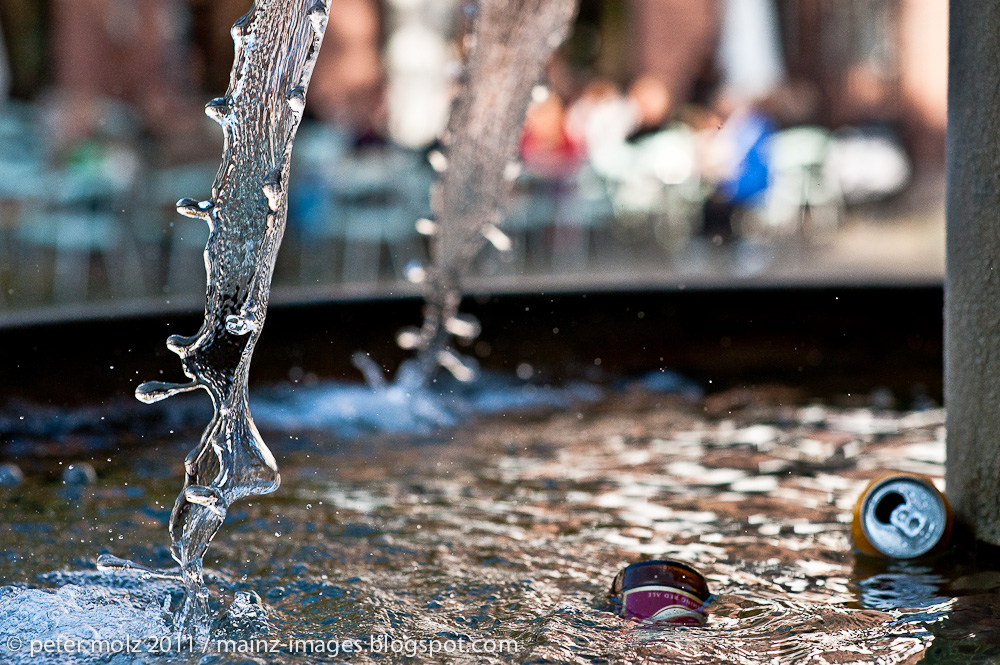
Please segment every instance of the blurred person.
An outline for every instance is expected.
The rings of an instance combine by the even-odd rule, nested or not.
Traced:
[[[848,104],[844,103],[848,124],[837,129],[830,157],[830,167],[848,204],[882,201],[900,193],[907,187],[912,176],[912,165],[896,125],[888,119],[894,117],[887,76],[877,67],[867,63],[850,67],[845,75]]]
[[[558,96],[550,91],[538,89],[534,100],[527,111],[520,141],[520,150],[523,161],[528,170],[539,175],[557,178],[572,174],[580,162],[584,148],[578,139],[567,131],[565,106]]]
[[[423,148],[433,143],[444,130],[448,120],[452,95],[452,87],[447,65],[451,57],[449,47],[443,35],[419,24],[407,26],[393,33],[386,47],[386,60],[388,71],[387,103],[389,132],[395,142],[410,148]]]
[[[649,77],[666,88],[672,107],[691,99],[700,74],[710,68],[715,58],[721,21],[721,0],[627,0],[626,4],[628,20],[627,41],[631,70],[637,78]]]
[[[830,241],[841,223],[843,208],[842,191],[830,168],[832,134],[828,129],[814,124],[819,107],[820,91],[811,82],[799,79],[785,82],[760,102],[760,109],[774,120],[781,129],[771,139],[768,189],[763,206],[757,208],[754,221],[756,231],[772,237],[795,234],[800,235],[813,244],[823,244]]]
[[[777,8],[773,0],[725,0],[717,58],[722,76],[722,83],[730,95],[741,98],[745,101],[762,99],[775,89],[785,78],[785,69],[781,51]]]
[[[634,126],[629,138],[634,139],[640,135],[655,132],[661,129],[672,113],[673,100],[667,85],[661,80],[649,75],[644,75],[637,78],[630,87],[627,96],[635,112]]]
[[[589,158],[597,163],[599,172],[604,168],[603,162],[614,162],[622,157],[616,155],[626,149],[628,143],[661,130],[672,111],[672,99],[666,84],[651,76],[640,76],[629,88],[627,94],[622,94],[617,85],[605,79],[597,78],[590,82],[566,112],[566,132],[572,139],[585,148]],[[606,167],[615,170],[609,163]]]
[[[383,26],[381,6],[378,0],[338,0],[335,11],[331,11],[323,43],[309,88],[309,109],[318,119],[350,131],[364,142],[384,135],[387,123],[387,110],[385,96],[385,74],[379,49]]]
[[[591,155],[605,146],[613,146],[622,144],[637,125],[638,117],[637,109],[621,93],[617,85],[607,79],[597,78],[590,82],[571,106],[566,115],[566,131],[573,140],[586,148],[587,152]]]
[[[622,94],[617,85],[607,79],[597,78],[590,82],[569,109],[566,120],[567,132],[590,151],[608,145],[621,144],[631,139],[659,130],[669,117],[672,110],[672,98],[666,85],[660,80],[651,76],[639,76],[629,88],[627,94]]]
[[[703,234],[717,244],[729,243],[735,238],[734,216],[761,205],[769,184],[770,140],[776,129],[775,121],[762,110],[758,104],[746,102],[725,88],[718,95],[714,107],[723,123],[706,144],[702,164],[703,175],[706,181],[713,184],[713,191],[704,205]]]
[[[705,178],[715,186],[704,207],[703,234],[718,244],[729,242],[735,237],[734,216],[761,205],[769,183],[769,143],[777,125],[760,102],[779,87],[785,77],[775,0],[725,0],[721,21],[717,60],[722,86],[714,101],[715,110],[723,120],[720,127],[707,143],[703,166]]]
[[[804,125],[811,125],[817,123],[822,95],[817,85],[807,79],[795,78],[784,81],[759,102],[759,106],[767,115],[771,116],[780,127],[785,128]]]
[[[50,136],[59,151],[94,134],[105,120],[102,113],[107,106],[104,100],[113,99],[127,103],[138,112],[144,132],[169,146],[176,146],[177,155],[204,149],[206,133],[203,117],[198,110],[205,102],[194,88],[190,50],[185,43],[188,11],[183,0],[55,0],[52,10],[55,78],[56,86],[49,94],[49,103],[61,107],[60,133]]]
[[[584,145],[567,131],[565,106],[559,95],[539,85],[533,92],[533,100],[527,111],[520,141],[520,152],[524,170],[515,184],[514,207],[520,205],[525,208],[519,222],[511,220],[527,236],[550,235],[553,261],[558,262],[567,252],[583,246],[584,230],[577,227],[574,219],[567,219],[566,213],[575,194],[575,178],[586,155]],[[531,241],[525,240],[526,247]]]
[[[621,92],[617,85],[607,79],[597,78],[589,83],[567,112],[565,121],[566,133],[580,148],[581,157],[587,161],[587,171],[594,177],[590,180],[599,184],[596,188],[592,184],[590,188],[613,199],[619,188],[633,176],[636,159],[635,151],[626,141],[637,125],[639,116],[637,109]]]

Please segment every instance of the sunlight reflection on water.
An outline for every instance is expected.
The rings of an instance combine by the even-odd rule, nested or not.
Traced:
[[[941,662],[962,662],[969,653],[1000,655],[1000,635],[985,629],[1000,581],[956,555],[919,563],[881,563],[851,554],[849,509],[874,469],[918,467],[940,480],[943,412],[879,413],[879,429],[858,425],[860,415],[818,405],[790,419],[786,409],[705,419],[698,401],[637,391],[606,395],[597,403],[577,402],[546,414],[489,416],[468,427],[420,434],[384,434],[338,439],[317,429],[271,430],[287,480],[273,499],[240,505],[218,537],[208,574],[213,593],[227,602],[237,591],[257,591],[270,613],[269,635],[358,637],[378,634],[445,639],[512,638],[519,644],[516,654],[476,655],[475,662],[838,663],[910,663],[928,653]],[[85,540],[87,552],[109,528],[132,534],[134,542],[154,542],[167,514],[149,509],[149,502],[169,500],[170,478],[143,478],[144,493],[131,496],[111,491],[136,472],[124,467],[73,502],[57,498],[52,487],[25,485],[10,506],[11,555],[0,559],[0,573],[8,580],[67,566],[75,554],[67,543]],[[648,631],[603,610],[612,576],[626,563],[653,557],[683,558],[704,571],[715,597],[706,627]],[[9,589],[0,598],[0,637],[27,630],[12,617],[35,601]],[[147,561],[168,556],[153,545],[134,545],[128,555]],[[68,583],[71,572],[34,578],[42,588]],[[313,662],[302,654],[269,655],[268,662]],[[64,506],[41,521],[32,506],[56,504]],[[135,469],[154,451],[136,450]],[[352,662],[375,661],[375,653],[353,655]]]

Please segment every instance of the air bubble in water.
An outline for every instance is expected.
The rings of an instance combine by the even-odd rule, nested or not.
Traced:
[[[230,333],[241,336],[257,330],[259,327],[256,322],[248,317],[237,315],[229,315],[226,319],[226,328]]]

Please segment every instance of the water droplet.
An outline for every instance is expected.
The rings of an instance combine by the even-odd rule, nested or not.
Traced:
[[[440,150],[433,150],[428,153],[427,159],[431,166],[436,172],[441,173],[447,170],[448,164],[448,159]]]
[[[451,349],[446,349],[439,352],[437,356],[438,363],[447,370],[458,380],[462,382],[471,382],[475,377],[477,372],[472,360],[461,356]]]
[[[185,489],[185,499],[190,502],[201,505],[212,505],[218,502],[220,498],[218,491],[213,488],[205,486],[192,485]]]
[[[106,572],[119,572],[127,570],[131,567],[131,562],[108,554],[100,554],[96,563],[98,570]]]
[[[482,235],[498,250],[502,252],[508,252],[512,247],[512,241],[505,233],[492,224],[488,224],[482,228]]]
[[[247,34],[252,16],[252,12],[248,12],[237,20],[231,28],[231,35],[234,41],[237,46],[242,46],[242,40]]]
[[[184,384],[169,383],[156,381],[151,381],[144,383],[137,387],[135,394],[136,398],[141,401],[148,404],[156,402],[176,394],[197,389],[200,385],[194,381]]]
[[[422,336],[420,330],[415,327],[406,327],[397,334],[397,343],[401,349],[414,349],[420,347],[422,340]]]
[[[213,202],[209,200],[197,201],[190,198],[182,198],[176,204],[177,212],[182,215],[191,218],[206,220],[210,219],[211,211],[214,206]]]
[[[516,161],[512,161],[507,163],[504,169],[504,179],[509,182],[515,181],[522,172],[522,167],[520,163]]]
[[[24,479],[23,473],[19,467],[12,463],[5,463],[0,466],[0,487],[15,487],[21,485]]]
[[[236,46],[239,47],[243,45],[243,41],[246,35],[251,14],[248,13],[237,20],[233,25],[230,31],[231,36]]]
[[[167,339],[166,344],[167,348],[179,356],[183,357],[186,353],[193,345],[196,342],[197,338],[192,336],[172,335]]]
[[[352,354],[352,363],[364,376],[367,384],[372,387],[379,388],[384,387],[386,383],[382,368],[367,354],[361,351],[357,351]]]
[[[412,261],[407,264],[405,271],[406,279],[411,283],[418,284],[424,282],[426,278],[426,271],[418,261]]]
[[[438,232],[439,226],[431,220],[426,218],[416,220],[415,227],[418,233],[427,236],[433,236]]]
[[[287,99],[288,105],[295,114],[301,114],[304,110],[306,102],[304,89],[300,86],[297,86],[291,90]]]
[[[466,341],[470,341],[478,337],[481,331],[481,326],[478,320],[472,315],[462,315],[461,314],[452,317],[446,321],[445,326],[450,333]]]
[[[219,489],[210,486],[190,485],[184,489],[184,496],[187,501],[193,504],[204,506],[210,510],[220,519],[224,519],[226,512],[226,502]]]
[[[205,114],[220,124],[225,124],[229,121],[229,117],[232,111],[231,104],[231,100],[227,97],[219,97],[212,100],[205,105]]]
[[[281,204],[284,192],[282,187],[281,178],[282,173],[280,168],[276,168],[269,173],[265,178],[262,185],[263,192],[267,200],[270,211],[277,211]]]
[[[90,485],[95,483],[97,479],[97,475],[93,466],[85,462],[80,462],[69,465],[63,473],[62,478],[63,482],[68,485]]]

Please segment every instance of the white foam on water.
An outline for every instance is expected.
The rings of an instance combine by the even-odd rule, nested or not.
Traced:
[[[255,420],[263,426],[291,430],[317,428],[329,429],[341,435],[348,436],[368,431],[380,431],[398,433],[425,433],[438,428],[452,427],[476,415],[567,408],[575,404],[598,401],[605,392],[596,385],[578,382],[562,387],[540,386],[490,375],[481,377],[470,385],[449,381],[428,388],[403,386],[398,382],[374,386],[339,382],[326,382],[312,386],[289,388],[285,387],[254,397]]]
[[[0,588],[0,661],[7,663],[41,663],[144,662],[142,653],[127,653],[160,638],[167,638],[173,634],[173,622],[169,607],[169,597],[161,587],[123,589],[92,585],[68,584],[55,589],[40,589],[6,586]],[[54,642],[46,652],[46,640]]]

